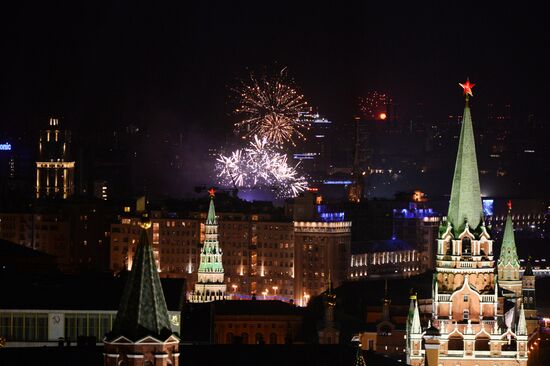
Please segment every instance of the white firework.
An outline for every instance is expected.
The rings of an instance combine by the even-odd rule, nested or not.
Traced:
[[[296,166],[290,166],[286,155],[278,152],[269,144],[266,138],[260,138],[255,135],[248,148],[235,150],[228,156],[222,155],[218,156],[216,168],[222,184],[228,184],[237,187],[244,187],[248,188],[261,187],[273,188],[280,197],[295,197],[301,192],[308,188],[308,184],[306,178],[298,173]]]

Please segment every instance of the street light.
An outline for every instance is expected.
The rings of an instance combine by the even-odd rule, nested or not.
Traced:
[[[238,287],[236,284],[233,284],[232,287],[235,294]]]
[[[306,293],[304,294],[305,302],[306,307],[309,301],[310,295]]]
[[[274,295],[276,298],[277,293],[276,295],[278,288],[278,286],[273,286],[272,288],[274,291]]]

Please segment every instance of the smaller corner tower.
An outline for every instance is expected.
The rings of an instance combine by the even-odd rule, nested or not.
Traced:
[[[519,272],[520,266],[516,247],[513,224],[511,212],[512,208],[511,200],[508,203],[508,212],[502,243],[500,255],[497,266],[498,270],[498,281],[500,286],[504,289],[513,292],[514,297],[518,297],[521,296],[522,288],[522,283]]]
[[[329,276],[327,290],[323,296],[324,310],[325,311],[323,323],[318,333],[319,337],[319,344],[339,344],[339,336],[340,332],[334,319],[334,312],[336,305],[336,296],[333,291],[330,272],[329,271]]]
[[[538,326],[538,319],[536,306],[535,287],[535,276],[533,272],[530,258],[529,257],[522,279],[522,296],[521,303],[524,309],[528,334],[532,334]]]

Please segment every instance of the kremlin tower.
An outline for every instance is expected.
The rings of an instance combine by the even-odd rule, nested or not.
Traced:
[[[137,366],[149,365],[154,366],[179,365],[179,338],[173,333],[163,291],[147,231],[151,226],[150,220],[145,216],[141,223],[141,235],[132,264],[132,268],[127,279],[112,331],[107,334],[104,340],[104,366],[116,366],[120,365]]]
[[[219,245],[218,236],[218,227],[214,204],[214,189],[209,189],[210,201],[208,214],[205,226],[205,241],[200,254],[200,262],[198,270],[198,277],[195,289],[189,296],[189,301],[199,303],[227,299],[226,289],[226,285],[224,281],[224,271],[222,261],[222,251]]]
[[[446,366],[467,365],[490,366],[527,365],[527,333],[524,306],[519,307],[516,325],[505,326],[503,310],[499,305],[499,280],[496,273],[492,239],[484,223],[473,127],[469,103],[473,86],[469,81],[461,85],[466,99],[447,218],[440,228],[437,247],[436,271],[434,275],[432,291],[433,296],[431,325],[424,330],[420,323],[416,299],[412,299],[411,306],[413,310],[410,316],[407,338],[407,360],[410,365],[417,366],[426,364]],[[513,293],[520,280],[519,273],[515,275],[517,256],[513,239],[513,229],[509,226],[503,247],[505,254],[499,262],[505,282]]]

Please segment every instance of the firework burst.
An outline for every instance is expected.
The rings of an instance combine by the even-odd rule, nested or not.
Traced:
[[[281,145],[288,142],[294,145],[294,139],[304,139],[302,131],[310,126],[307,122],[299,118],[300,114],[307,111],[307,104],[303,95],[298,92],[291,81],[287,76],[286,69],[284,69],[272,78],[265,73],[258,78],[252,73],[247,81],[242,80],[239,86],[233,89],[240,103],[234,112],[242,118],[235,126],[245,139],[256,135],[272,144]]]
[[[217,172],[222,184],[248,188],[265,187],[275,190],[278,196],[283,197],[294,197],[306,189],[308,185],[306,178],[298,173],[296,166],[292,166],[288,163],[287,156],[276,151],[268,142],[266,138],[260,138],[255,135],[248,148],[236,150],[229,155],[219,155],[216,166]]]

